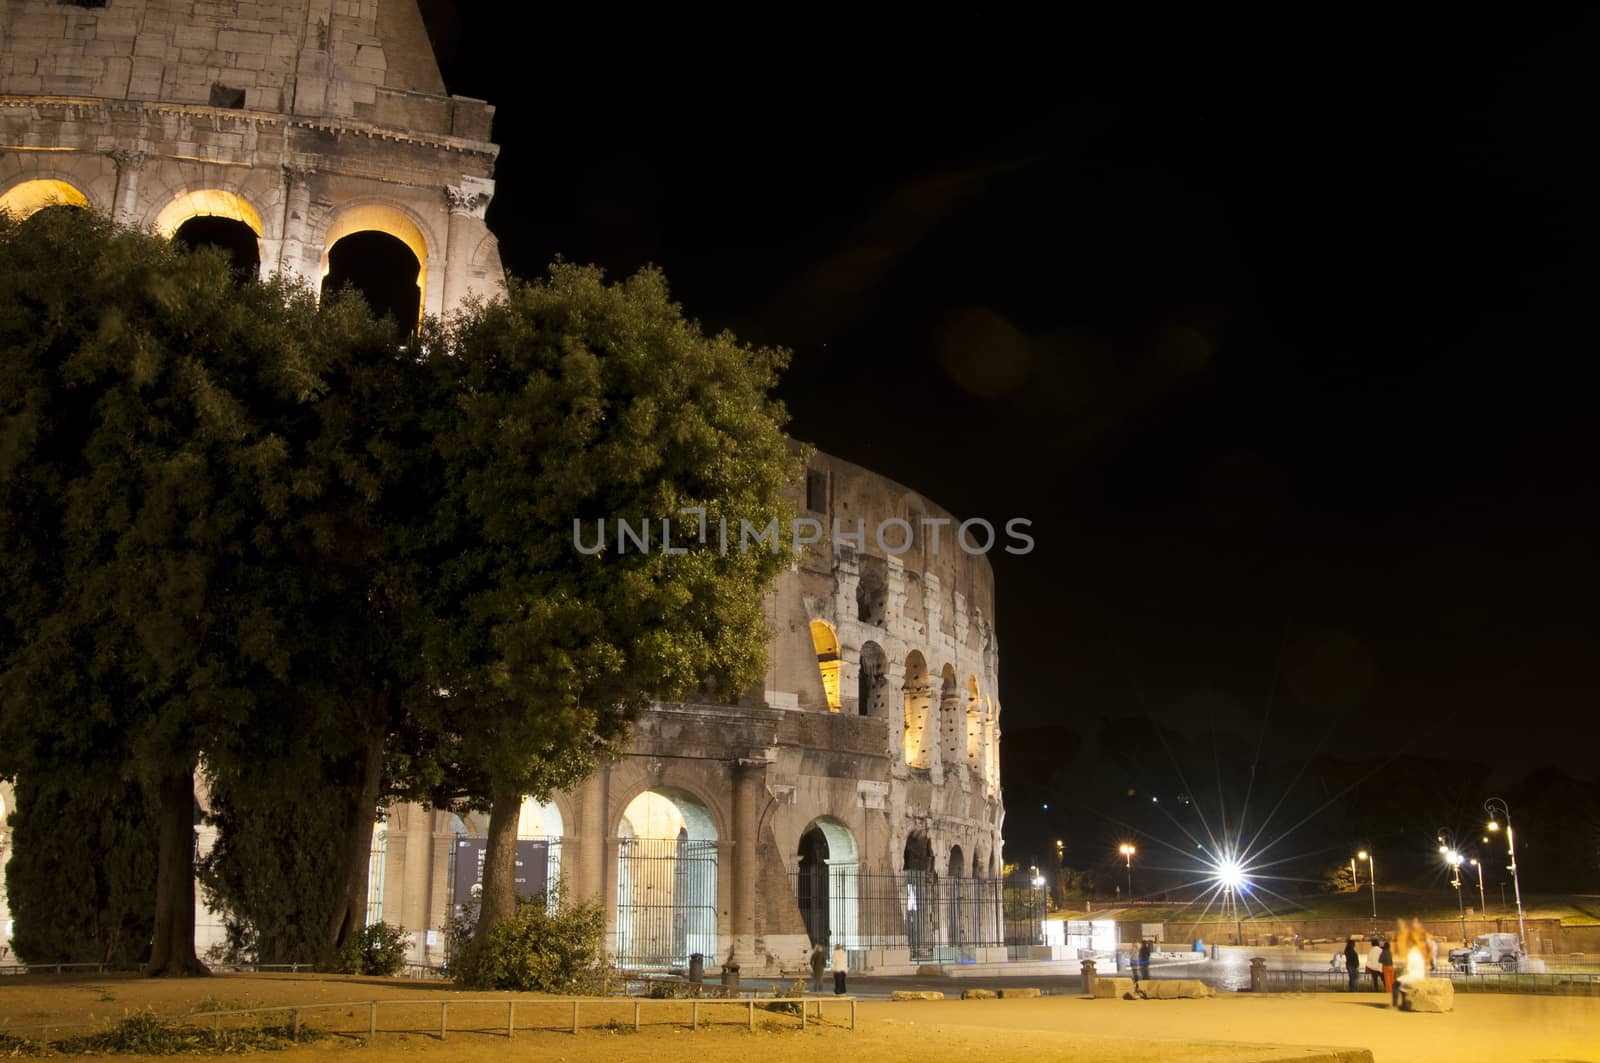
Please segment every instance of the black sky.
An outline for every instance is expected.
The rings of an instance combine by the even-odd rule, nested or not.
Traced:
[[[1327,736],[1344,753],[1414,750],[1593,773],[1600,712],[1595,414],[1600,306],[1600,39],[1593,24],[1212,28],[1155,45],[1141,37],[1018,25],[1001,38],[854,44],[779,35],[618,47],[606,25],[511,34],[497,6],[424,3],[450,91],[492,101],[502,152],[489,220],[511,271],[532,277],[556,254],[622,274],[656,262],[694,317],[796,353],[782,390],[796,436],[910,485],[963,516],[1032,518],[1039,548],[1023,559],[995,555],[1002,695],[1008,729],[1054,721],[1088,732],[1100,716],[1150,712],[1167,721],[1254,729],[1270,706],[1273,733],[1296,744]]]

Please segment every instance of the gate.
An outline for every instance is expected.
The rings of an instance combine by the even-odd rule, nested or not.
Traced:
[[[625,838],[619,845],[616,951],[617,965],[630,968],[665,969],[686,969],[690,955],[717,956],[717,842],[680,839]]]

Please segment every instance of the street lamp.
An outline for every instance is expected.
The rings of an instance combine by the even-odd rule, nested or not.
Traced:
[[[1376,934],[1377,928],[1376,888],[1375,857],[1367,851],[1363,850],[1357,853],[1357,858],[1369,864],[1369,881],[1372,897],[1372,910],[1373,930]]]
[[[1131,844],[1127,843],[1122,843],[1119,847],[1119,853],[1125,857],[1127,876],[1128,897],[1130,904],[1133,899],[1133,893],[1131,883],[1131,857],[1136,851],[1135,847]]]
[[[1359,893],[1359,879],[1357,869],[1356,857],[1352,857],[1350,861],[1352,876],[1353,888],[1355,892]]]
[[[1453,838],[1448,831],[1441,829],[1438,834],[1439,847],[1445,861],[1453,869],[1453,878],[1451,884],[1457,895],[1463,946],[1469,945],[1466,928],[1460,869],[1464,859],[1454,846]]]
[[[1491,817],[1486,828],[1492,832],[1498,832],[1503,824],[1507,842],[1508,855],[1510,862],[1507,869],[1512,872],[1519,924],[1519,950],[1525,955],[1527,950],[1524,914],[1520,894],[1520,886],[1514,848],[1514,838],[1507,803],[1499,798],[1491,798],[1484,804],[1485,812]]]
[[[1484,893],[1483,866],[1477,858],[1471,858],[1468,863],[1477,869],[1478,877],[1478,885],[1480,896],[1480,917],[1486,916],[1486,904]]]

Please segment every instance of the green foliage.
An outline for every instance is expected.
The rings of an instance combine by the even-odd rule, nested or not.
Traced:
[[[16,783],[16,807],[9,817],[14,843],[5,870],[6,895],[15,924],[12,945],[19,959],[36,964],[89,962],[133,966],[147,959],[152,928],[154,867],[150,844],[151,812],[140,786],[119,777],[117,764],[92,761],[26,776]]]
[[[401,928],[381,921],[366,926],[348,940],[341,952],[341,968],[344,973],[366,975],[389,976],[397,974],[404,967],[406,954],[409,944],[409,935]]]
[[[391,595],[415,574],[396,575],[385,530],[414,516],[417,501],[386,486],[403,482],[416,449],[415,357],[396,350],[393,332],[372,322],[355,299],[318,306],[311,290],[289,281],[236,285],[221,255],[182,252],[165,240],[116,228],[88,211],[46,211],[19,225],[0,219],[0,549],[6,558],[0,587],[0,777],[40,776],[116,735],[121,771],[162,795],[162,822],[188,821],[191,802],[181,782],[202,758],[225,789],[230,778],[275,760],[283,777],[331,781],[348,795],[373,731],[386,727],[385,691],[418,660],[417,646],[394,635],[405,605]],[[162,904],[181,928],[156,944],[156,966],[186,970],[187,878],[179,872]],[[377,802],[323,794],[348,822],[370,815]],[[187,857],[182,831],[167,830],[164,867],[182,869]],[[253,798],[241,785],[231,792],[237,810]],[[236,817],[247,828],[265,811]],[[316,904],[325,890],[295,895]]]
[[[209,819],[219,830],[216,842],[198,867],[208,906],[222,914],[228,934],[227,947],[216,958],[225,962],[314,963],[321,958],[326,942],[326,930],[339,884],[339,842],[344,823],[339,803],[327,800],[333,784],[315,778],[316,762],[301,762],[299,775],[288,770],[282,761],[273,757],[254,770],[246,769],[211,787]]]
[[[481,950],[462,950],[468,961],[455,970],[456,979],[469,987],[484,989],[568,993],[591,992],[604,975],[604,911],[597,902],[562,900],[552,914],[542,897],[519,898],[515,916],[493,928]]]
[[[290,1026],[261,1026],[214,1030],[210,1028],[170,1022],[147,1010],[123,1018],[107,1030],[50,1042],[0,1035],[0,1054],[9,1057],[42,1057],[62,1055],[91,1055],[122,1054],[148,1056],[191,1054],[239,1054],[263,1050],[280,1050],[321,1039],[322,1033],[303,1024],[297,1035]]]

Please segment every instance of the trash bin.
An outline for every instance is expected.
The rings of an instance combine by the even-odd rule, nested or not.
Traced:
[[[1252,992],[1266,992],[1266,959],[1259,957],[1250,959],[1250,987]]]
[[[1097,978],[1095,961],[1091,959],[1086,959],[1081,962],[1082,990],[1085,996],[1094,996]]]
[[[689,983],[698,984],[703,981],[704,957],[701,953],[693,953],[690,958],[688,977]]]
[[[723,964],[721,971],[721,983],[724,988],[724,995],[730,997],[737,996],[740,986],[740,967],[736,964]]]

